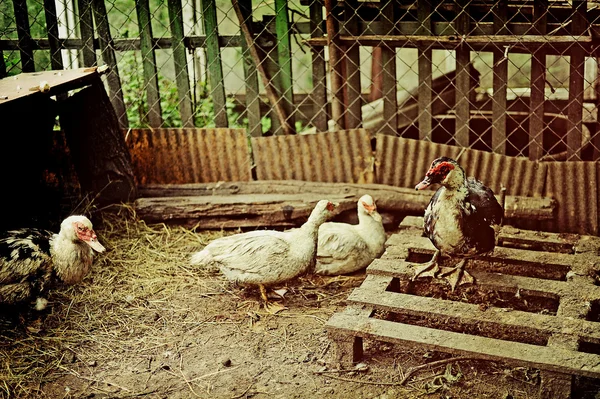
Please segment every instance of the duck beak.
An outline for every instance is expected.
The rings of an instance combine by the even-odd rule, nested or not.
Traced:
[[[362,205],[368,213],[368,214],[372,214],[377,208],[376,209],[376,205],[369,205],[362,201],[361,200]]]
[[[418,184],[415,187],[416,190],[422,190],[427,188],[432,184],[431,180],[429,176],[425,176],[425,178]]]
[[[101,253],[105,251],[105,247],[102,246],[99,242],[96,235],[94,233],[90,238],[89,240],[85,241],[90,247],[96,251],[96,252]]]

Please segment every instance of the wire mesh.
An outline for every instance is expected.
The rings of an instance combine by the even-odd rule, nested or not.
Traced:
[[[0,3],[0,76],[44,70],[107,64],[111,67],[105,83],[123,127],[244,127],[254,136],[362,128],[381,133],[466,147],[535,160],[598,160],[600,156],[598,125],[597,61],[599,4],[592,1],[539,1],[519,0],[431,2],[335,0],[15,0]]]

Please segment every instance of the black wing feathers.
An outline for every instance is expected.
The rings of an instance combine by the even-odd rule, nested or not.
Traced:
[[[497,201],[494,195],[493,191],[474,178],[469,178],[467,182],[469,190],[469,194],[466,200],[464,212],[465,218],[463,225],[463,231],[468,245],[477,247],[477,252],[484,252],[491,251],[495,245],[495,233],[491,225],[500,224],[503,214],[503,209]]]

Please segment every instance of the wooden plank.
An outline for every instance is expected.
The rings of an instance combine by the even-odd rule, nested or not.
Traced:
[[[291,29],[288,12],[287,0],[275,0],[275,24],[277,43],[277,60],[279,71],[280,98],[283,102],[282,105],[286,111],[287,119],[286,123],[291,126],[295,126],[295,109],[293,95],[292,64],[290,35]]]
[[[32,41],[30,29],[30,25],[26,0],[13,0],[14,13],[18,37],[18,48],[20,53],[21,63],[21,68],[23,72],[35,72],[35,67],[33,55]]]
[[[433,108],[432,110],[432,91],[433,87],[432,80],[432,49],[427,46],[419,46],[418,53],[418,77],[419,81],[418,98],[419,115],[418,119],[419,131],[419,139],[431,141]],[[419,29],[416,33],[422,35],[431,35],[431,12],[432,14],[431,0],[418,0],[417,7],[418,19],[420,23]]]
[[[251,137],[262,137],[262,130],[260,105],[260,96],[258,78],[258,72],[253,60],[250,49],[245,40],[242,40],[242,53],[244,69],[246,95],[245,96],[245,114],[248,119],[249,131]],[[241,12],[247,24],[251,26],[252,18],[252,7],[251,0],[238,0]]]
[[[507,99],[508,67],[508,48],[498,48],[493,53],[493,88],[492,111],[492,152],[504,155],[506,151],[506,141],[507,137],[506,126]],[[500,0],[493,6],[494,22],[494,29],[497,34],[509,34],[508,30],[506,26],[507,18],[508,0]]]
[[[51,65],[53,70],[62,70],[63,66],[59,40],[58,25],[56,10],[56,4],[54,0],[44,0],[44,8],[45,12],[46,26],[50,47]]]
[[[339,35],[339,25],[337,19],[333,13],[333,9],[336,2],[333,0],[325,0],[326,25],[327,35],[327,44],[329,53],[330,77],[332,97],[331,98],[331,107],[332,119],[334,123],[334,130],[341,130],[345,129],[345,125],[343,103],[343,92],[342,87],[343,83],[342,62],[341,48],[337,39]]]
[[[102,58],[109,68],[106,77],[108,83],[109,93],[109,97],[117,115],[120,127],[124,128],[128,126],[128,121],[123,96],[117,62],[114,49],[112,45],[112,38],[106,9],[104,0],[93,0],[92,7],[97,29],[98,39],[101,52]]]
[[[544,116],[545,82],[546,84],[546,52],[542,49],[537,49],[532,53],[531,68],[531,82],[529,132],[529,159],[533,161],[538,160],[543,156],[543,131],[545,127]],[[534,2],[534,33],[538,35],[543,35],[546,33],[547,25],[548,0],[540,0]]]
[[[93,9],[92,4],[93,0],[78,0],[79,18],[79,25],[81,40],[81,46],[80,48],[83,61],[83,66],[88,67],[95,66],[97,61],[96,57],[94,41]]]
[[[173,40],[172,47],[179,103],[179,108],[183,127],[195,127],[194,112],[192,105],[187,60],[186,47],[184,43],[183,14],[181,0],[168,0],[168,9],[171,33]],[[214,50],[209,46],[207,50],[207,61],[209,66],[211,85],[215,114],[215,123],[217,127],[227,127],[227,122],[224,92],[222,98],[214,93],[219,91],[219,86],[215,85],[212,66],[215,61],[209,54]],[[215,25],[209,25],[206,21],[205,15],[205,26],[207,29],[207,39],[213,35],[219,35],[216,31],[216,9],[215,12]],[[208,29],[214,27],[215,33]],[[206,0],[202,2],[204,12],[204,7]],[[220,59],[217,67],[220,67]]]
[[[360,128],[362,121],[361,84],[360,52],[358,43],[354,43],[343,50],[343,63],[345,71],[343,89],[345,124],[346,129]],[[343,3],[344,7],[344,22],[341,28],[341,34],[358,35],[359,4],[358,0],[347,0]]]
[[[383,117],[384,123],[377,133],[381,133],[391,135],[397,135],[398,115],[396,69],[396,49],[388,46],[382,42],[382,54],[381,58],[382,66],[383,93]],[[395,22],[395,8],[396,0],[380,0],[380,18],[382,27],[386,34],[391,35],[395,33],[394,20]]]
[[[451,324],[453,319],[462,324],[474,326],[479,325],[488,329],[492,329],[496,326],[503,328],[509,328],[514,331],[534,335],[546,335],[546,339],[552,334],[567,334],[584,338],[600,344],[600,332],[596,322],[578,319],[572,319],[550,315],[514,310],[507,312],[505,308],[491,307],[484,311],[478,305],[462,302],[387,291],[390,277],[373,275],[368,275],[363,283],[350,294],[347,301],[357,306],[364,305],[375,309],[405,314],[413,316],[423,316],[430,319],[447,321]]]
[[[313,116],[311,122],[318,132],[323,132],[328,130],[327,122],[329,118],[327,111],[327,98],[326,69],[324,47],[311,47],[312,61],[312,74],[313,90],[308,94],[313,106]],[[322,27],[323,21],[322,5],[321,0],[312,0],[309,8],[310,16],[310,33],[311,37],[323,37],[325,32]]]
[[[153,38],[149,0],[138,0],[136,3],[136,10],[140,35],[141,52],[143,64],[144,78],[144,83],[146,92],[148,108],[148,122],[150,126],[156,128],[161,127],[163,122],[161,109],[159,88],[158,83],[158,73],[155,53],[152,43]]]
[[[550,347],[539,346],[446,331],[370,318],[361,318],[336,313],[328,321],[325,328],[329,331],[343,332],[359,337],[400,344],[411,343],[417,343],[426,349],[496,361],[508,362],[518,365],[565,373],[580,375],[596,378],[600,375],[600,363],[598,355]]]
[[[456,50],[456,89],[455,112],[456,116],[455,125],[455,144],[460,147],[469,147],[470,139],[470,130],[469,126],[470,114],[470,88],[471,84],[470,71],[470,48],[465,44],[460,44]],[[469,1],[465,0],[460,0],[456,3],[458,7],[456,21],[456,30],[459,35],[468,35],[470,28]]]
[[[583,110],[584,78],[585,53],[575,46],[571,50],[570,54],[569,85],[569,98],[568,113],[569,119],[567,135],[567,161],[576,161],[581,160],[581,153],[583,126],[582,122]],[[583,0],[574,0],[572,3],[573,16],[571,26],[571,32],[575,35],[580,35],[584,33],[587,28],[587,19],[586,15],[587,1]]]

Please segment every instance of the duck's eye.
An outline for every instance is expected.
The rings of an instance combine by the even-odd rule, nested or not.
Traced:
[[[81,231],[85,230],[84,229],[82,226],[78,226],[78,230]]]

